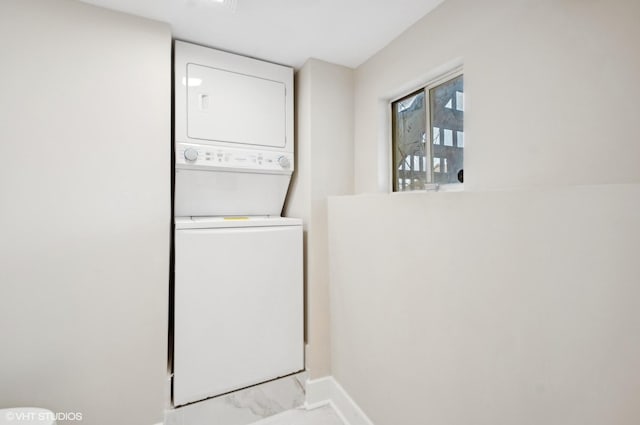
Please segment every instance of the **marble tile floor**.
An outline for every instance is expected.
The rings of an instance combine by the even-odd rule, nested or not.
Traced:
[[[340,418],[331,405],[325,405],[314,409],[308,410],[303,407],[286,411],[254,423],[253,425],[346,425]]]

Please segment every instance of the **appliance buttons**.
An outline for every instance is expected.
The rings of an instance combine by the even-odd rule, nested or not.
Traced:
[[[278,158],[278,162],[281,167],[285,169],[289,168],[290,166],[290,162],[288,158],[284,156],[282,156]]]
[[[184,155],[185,159],[189,161],[195,161],[198,157],[198,152],[196,149],[192,148],[187,148],[186,150],[185,148]]]

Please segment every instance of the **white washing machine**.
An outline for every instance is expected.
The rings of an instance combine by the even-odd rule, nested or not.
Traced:
[[[303,370],[303,345],[302,220],[287,218],[253,218],[245,219],[203,218],[190,218],[176,219],[175,238],[175,274],[174,365],[173,398],[177,406],[225,393]]]
[[[173,405],[179,406],[212,397],[304,370],[302,220],[280,217],[294,167],[293,146],[293,69],[181,42],[175,42],[175,94],[174,299],[172,378]]]

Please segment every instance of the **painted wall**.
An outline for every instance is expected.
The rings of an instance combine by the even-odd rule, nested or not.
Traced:
[[[81,412],[84,424],[150,424],[161,422],[165,405],[170,211],[170,97],[171,35],[166,25],[66,0],[3,0],[0,4],[0,50],[3,56],[0,71],[0,155],[5,163],[0,169],[0,234],[0,301],[0,334],[4,340],[0,352],[0,407],[36,405],[58,412]]]
[[[408,424],[551,425],[634,425],[640,421],[640,291],[637,249],[640,238],[640,184],[594,186],[548,190],[353,196],[330,199],[332,373],[376,425]]]
[[[640,38],[640,3],[633,1],[448,0],[356,70],[354,166],[355,193],[384,193],[329,199],[329,230],[332,373],[377,425],[441,423],[446,424],[634,424],[640,422],[639,393],[640,347],[639,270],[634,254],[640,235],[640,166],[640,146],[632,135],[632,124],[640,112],[640,85],[632,83],[640,71],[640,52],[632,41]],[[459,61],[465,65],[465,193],[385,194],[389,187],[389,99],[410,91]]]
[[[306,338],[306,367],[313,379],[331,374],[329,322],[329,275],[327,229],[327,196],[353,193],[353,69],[310,58],[296,75],[296,170],[285,211],[285,215],[304,218],[305,229]]]

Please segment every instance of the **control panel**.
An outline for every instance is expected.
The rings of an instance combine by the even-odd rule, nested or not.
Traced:
[[[176,166],[191,166],[202,169],[205,168],[219,169],[231,171],[255,171],[273,173],[285,173],[290,174],[293,170],[293,154],[286,152],[277,152],[262,150],[242,149],[214,146],[200,145],[184,143],[178,143],[176,146]]]

